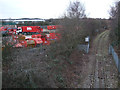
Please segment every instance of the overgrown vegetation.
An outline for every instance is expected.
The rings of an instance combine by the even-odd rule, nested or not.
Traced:
[[[5,38],[1,41],[3,41],[2,44],[3,45],[2,50],[2,58],[3,66],[6,62],[7,64],[9,60],[10,61],[12,58],[11,54],[12,50],[12,46],[14,46],[9,42],[10,40],[10,38]]]
[[[107,26],[105,20],[93,19],[88,19],[85,12],[85,8],[83,4],[81,2],[75,1],[76,2],[71,2],[67,12],[64,17],[60,20],[59,24],[63,26],[61,27],[64,27],[57,32],[61,34],[61,39],[58,41],[56,41],[49,46],[43,46],[40,48],[33,48],[29,49],[23,48],[19,49],[15,49],[12,51],[8,52],[9,49],[6,50],[8,51],[3,53],[3,61],[7,60],[6,61],[6,62],[11,61],[7,64],[3,62],[5,64],[3,67],[3,87],[30,88],[43,88],[48,87],[52,88],[57,87],[57,88],[70,87],[74,87],[72,86],[73,80],[73,73],[76,73],[74,68],[76,64],[75,63],[74,59],[70,58],[74,51],[77,51],[77,45],[80,44],[87,44],[85,41],[85,37],[89,36],[90,38],[90,42],[91,42],[93,38],[97,35],[97,33],[101,32],[104,26],[108,27]],[[84,54],[81,52],[77,53],[78,57],[79,55],[79,62],[83,62],[81,59]],[[7,58],[10,54],[11,60]],[[41,52],[41,49],[43,49],[43,52]],[[83,65],[79,63],[79,65],[81,65],[82,66]]]
[[[56,58],[56,56],[61,55],[66,57],[67,58],[69,57],[72,51],[76,48],[78,44],[86,44],[85,39],[85,37],[89,36],[91,41],[95,35],[96,37],[97,33],[103,32],[102,31],[104,27],[107,27],[106,21],[104,20],[90,19],[86,18],[85,10],[82,4],[81,3],[76,1],[77,2],[70,3],[70,6],[68,8],[68,13],[65,15],[60,23],[63,27],[63,29],[58,31],[60,32],[58,33],[61,33],[62,37],[60,41],[52,45],[51,46],[51,51],[50,56],[54,56],[52,57]]]
[[[110,17],[111,23],[111,31],[109,37],[110,35],[110,39],[111,43],[113,46],[118,55],[119,59],[120,57],[120,1],[117,1],[114,6],[111,7],[110,13],[111,19]],[[119,74],[118,72],[118,77],[119,79],[118,83],[118,87],[120,87],[120,79]]]
[[[119,19],[120,15],[120,1],[118,2],[116,2],[114,7],[113,5],[111,8],[110,14],[111,18],[111,28],[110,39],[113,45],[118,47],[119,48],[118,46],[120,45],[120,17]]]
[[[14,88],[12,87],[17,88],[45,88],[56,87],[55,83],[54,82],[54,77],[51,76],[52,72],[50,72],[50,68],[49,65],[46,60],[45,54],[40,54],[40,50],[37,48],[38,49],[28,48],[18,48],[14,49],[16,48],[12,49],[11,56],[13,57],[6,59],[8,63],[5,63],[4,58],[3,61],[3,72],[2,87],[5,88]]]
[[[62,72],[66,71],[71,72],[68,68],[70,67],[73,68],[75,64],[74,65],[74,60],[71,60],[70,57],[74,50],[77,50],[77,45],[80,44],[88,44],[85,41],[85,37],[89,36],[90,38],[90,44],[92,40],[96,35],[104,30],[104,29],[102,28],[107,27],[106,21],[105,20],[89,19],[87,18],[85,13],[85,9],[82,3],[75,1],[77,2],[70,3],[70,6],[68,8],[68,13],[65,15],[60,23],[63,27],[60,31],[59,29],[59,33],[61,33],[61,39],[62,40],[58,41],[50,46],[48,47],[50,48],[48,52],[48,58],[49,58],[51,63],[54,65],[53,67],[55,71],[62,73],[62,74],[64,77],[64,83],[66,79],[67,87],[71,87],[73,86],[69,86],[71,82],[70,83],[70,80],[68,85],[68,80],[72,77],[68,77],[64,75],[66,74]],[[61,67],[61,70],[57,69]],[[63,85],[63,82],[59,82],[62,83]],[[55,60],[56,62],[53,61]]]

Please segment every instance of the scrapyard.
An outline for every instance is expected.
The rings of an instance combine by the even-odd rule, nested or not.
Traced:
[[[9,44],[14,47],[28,47],[30,46],[35,47],[41,45],[50,45],[50,43],[52,43],[54,41],[59,40],[61,36],[60,35],[59,33],[56,33],[56,26],[54,25],[50,26],[47,26],[46,29],[44,29],[39,26],[22,26],[17,28],[13,27],[8,26],[10,27],[8,27],[4,26],[0,28],[1,34],[2,32],[3,40],[4,42],[4,39],[7,39],[7,43],[6,41],[5,45],[3,43],[2,48],[6,47],[4,46],[7,45]]]

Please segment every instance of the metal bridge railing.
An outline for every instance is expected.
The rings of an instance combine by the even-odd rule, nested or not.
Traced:
[[[109,45],[109,54],[112,54],[113,58],[115,62],[119,72],[120,72],[120,60],[112,45]]]

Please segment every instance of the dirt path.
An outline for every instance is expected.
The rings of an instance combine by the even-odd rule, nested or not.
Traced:
[[[83,79],[82,83],[81,83],[76,87],[81,88],[117,88],[118,80],[117,81],[117,76],[118,74],[117,69],[115,65],[115,63],[112,57],[113,56],[110,56],[108,52],[109,44],[109,35],[108,37],[109,33],[109,30],[107,30],[105,31],[99,35],[98,35],[96,39],[94,40],[93,45],[89,53],[90,53],[88,57],[89,57],[89,63],[85,66],[88,68],[83,69],[87,74],[87,76]]]

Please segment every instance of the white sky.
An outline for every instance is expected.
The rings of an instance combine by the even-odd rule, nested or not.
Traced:
[[[76,0],[0,0],[0,19],[9,18],[40,18],[44,19],[55,18],[61,17],[64,13],[69,5],[69,3],[70,1],[74,1]],[[108,10],[110,9],[110,5],[113,5],[115,1],[120,1],[118,0],[77,0],[80,1],[84,4],[86,9],[86,13],[88,14],[88,17],[97,18],[109,18]]]

